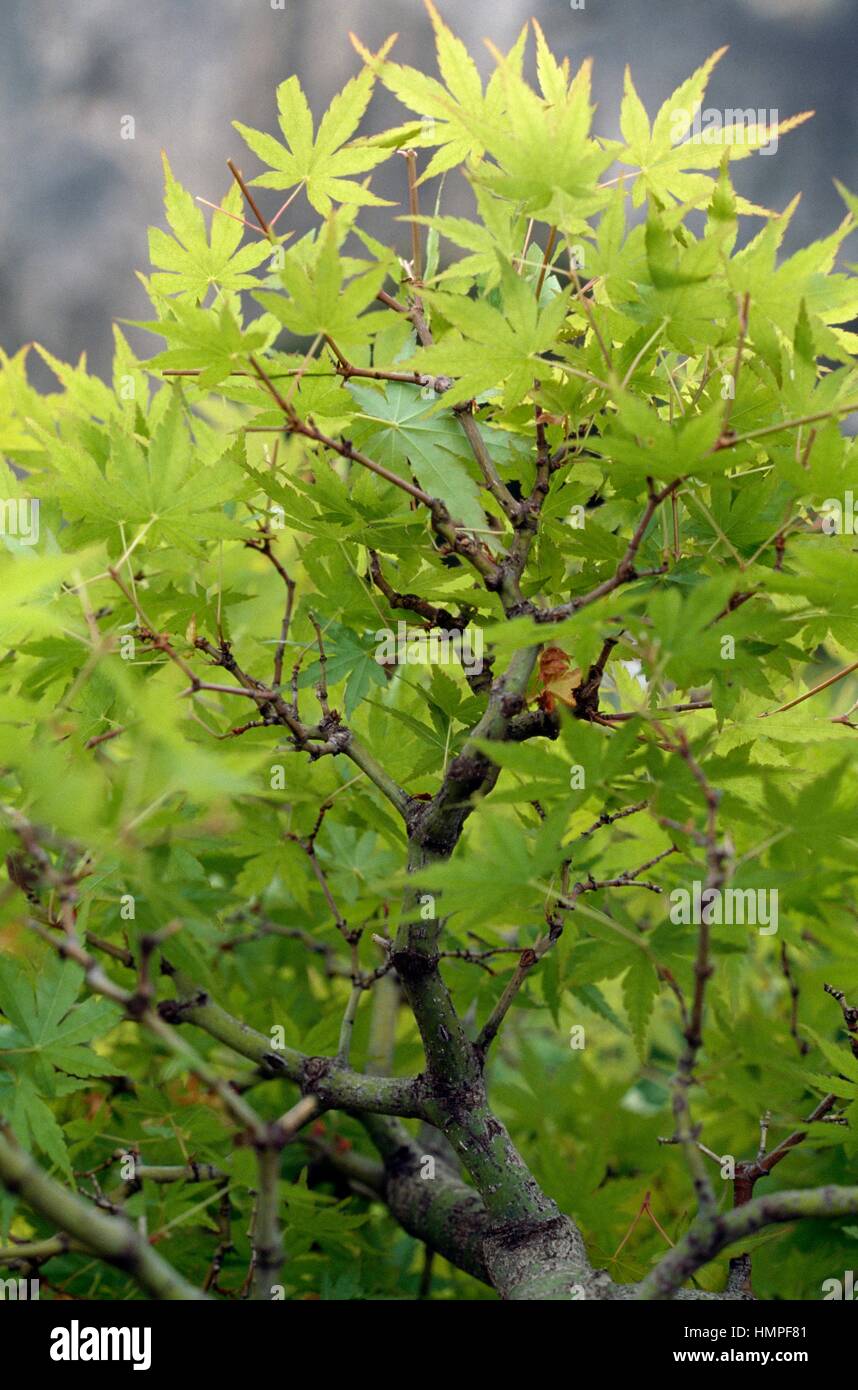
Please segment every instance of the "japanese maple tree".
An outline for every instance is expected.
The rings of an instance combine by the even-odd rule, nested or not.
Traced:
[[[784,256],[791,212],[758,208],[733,191],[730,167],[801,122],[693,133],[716,53],[650,117],[627,74],[617,141],[594,133],[589,67],[553,57],[537,24],[493,60],[489,80],[432,6],[438,77],[355,43],[361,69],[318,122],[295,76],[277,88],[277,135],[235,124],[249,151],[219,206],[191,196],[164,160],[166,228],[150,232],[149,321],[118,327],[111,384],[36,347],[1,360],[0,450],[5,458],[0,587],[0,816],[8,879],[0,911],[0,1261],[78,1298],[482,1298],[820,1297],[824,1281],[855,1262],[858,1067],[855,817],[858,556],[854,538],[855,445],[843,424],[858,407],[856,279],[835,264],[858,207],[826,239]],[[385,241],[364,229],[374,170],[391,160],[402,176]],[[402,125],[377,134],[365,117],[379,83],[403,105]],[[40,394],[27,376],[35,352],[56,376],[57,389]],[[314,210],[314,231],[292,236],[289,209],[301,198]],[[452,183],[470,199],[471,217],[448,212]]]

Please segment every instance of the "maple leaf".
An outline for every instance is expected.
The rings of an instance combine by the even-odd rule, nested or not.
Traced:
[[[435,414],[417,389],[401,384],[390,384],[384,394],[372,389],[352,385],[350,389],[361,408],[360,422],[353,432],[354,439],[360,444],[369,439],[374,458],[400,473],[413,472],[422,486],[445,502],[453,516],[467,525],[484,527],[484,513],[475,483],[468,474],[469,447],[457,422]]]
[[[361,340],[366,330],[374,327],[373,315],[366,315],[366,310],[373,304],[391,268],[390,258],[368,264],[340,257],[338,249],[339,234],[335,217],[331,217],[317,243],[317,253],[311,264],[301,264],[295,259],[288,259],[280,271],[280,278],[289,296],[267,291],[256,292],[255,298],[294,334],[312,337],[320,331],[343,344]],[[357,265],[359,274],[353,274]]]
[[[503,93],[503,119],[487,119],[479,110],[469,111],[466,118],[490,157],[477,168],[473,177],[495,193],[519,203],[529,215],[575,233],[590,231],[583,219],[603,206],[609,196],[596,182],[615,156],[609,146],[592,138],[590,129],[595,108],[591,100],[592,63],[584,62],[569,84],[566,70],[555,62],[537,25],[537,56],[544,96],[534,92],[523,77],[519,66],[491,47]]]
[[[856,346],[855,335],[848,330],[832,327],[852,320],[858,312],[858,300],[853,277],[834,271],[835,262],[842,243],[855,227],[849,216],[829,235],[802,248],[778,265],[777,254],[797,205],[796,198],[779,218],[770,223],[734,257],[728,268],[728,275],[732,288],[738,293],[749,293],[756,315],[765,317],[779,331],[792,337],[802,308],[810,318],[818,352],[842,359],[844,346],[850,353]]]
[[[405,106],[419,115],[421,119],[386,132],[367,144],[417,148],[437,147],[437,151],[421,177],[420,183],[456,167],[469,159],[479,160],[485,151],[484,134],[500,117],[504,108],[504,92],[500,68],[493,74],[484,88],[477,66],[464,44],[444,23],[431,0],[425,0],[435,35],[437,60],[442,82],[411,67],[385,60],[385,52],[373,56],[354,34],[350,35],[357,52],[374,71],[384,86]],[[525,25],[506,59],[510,70],[520,74],[527,32]]]
[[[196,369],[201,361],[206,363],[197,380],[197,384],[206,387],[214,386],[227,377],[238,367],[243,366],[249,352],[268,345],[273,336],[271,325],[266,318],[257,319],[252,328],[244,332],[231,310],[228,300],[224,299],[221,305],[203,309],[177,301],[170,305],[169,315],[157,321],[134,321],[134,325],[159,334],[168,341],[168,349],[150,361],[160,369],[179,370]]]
[[[434,235],[442,237],[470,253],[431,278],[437,286],[450,279],[457,279],[467,276],[482,276],[487,289],[494,288],[500,278],[498,248],[511,263],[521,247],[523,218],[516,208],[475,183],[474,190],[480,221],[454,216],[416,216],[408,220],[428,227]],[[540,257],[534,273],[538,274]]]
[[[553,712],[558,701],[569,708],[574,708],[574,691],[581,685],[582,673],[578,667],[573,667],[568,654],[561,648],[554,646],[548,646],[540,653],[538,665],[538,681],[541,688],[537,701],[540,707],[549,713]]]
[[[503,381],[503,398],[505,409],[518,404],[531,387],[540,354],[555,342],[568,310],[569,290],[560,292],[542,309],[537,302],[530,286],[499,256],[503,294],[503,311],[484,301],[438,291],[425,292],[424,299],[449,322],[454,330],[433,346],[420,349],[408,363],[417,369],[457,377],[458,382],[447,396],[452,399],[476,397]]]
[[[304,186],[310,204],[323,216],[329,216],[333,201],[354,205],[390,205],[349,176],[367,172],[389,157],[390,151],[360,143],[349,144],[367,108],[375,82],[375,73],[368,65],[334,99],[315,133],[312,113],[298,78],[292,75],[277,87],[278,122],[286,141],[285,145],[272,136],[235,121],[233,125],[253,152],[270,167],[270,172],[259,175],[251,182],[261,187],[285,190]],[[382,61],[395,39],[393,35],[376,55],[366,54],[374,63]]]
[[[167,220],[174,233],[172,237],[159,228],[149,229],[149,251],[151,263],[161,269],[150,278],[154,292],[199,304],[212,286],[233,291],[254,287],[258,281],[248,272],[272,254],[272,244],[265,238],[240,248],[243,232],[240,216],[242,200],[239,188],[235,183],[221,203],[221,214],[213,216],[209,240],[206,235],[204,216],[191,196],[174,178],[166,153],[162,152],[165,183],[165,208]]]
[[[680,202],[698,208],[710,200],[714,180],[700,170],[719,168],[725,156],[730,159],[746,158],[770,144],[772,139],[793,129],[815,114],[808,110],[782,122],[726,125],[719,129],[689,136],[702,103],[711,73],[726,51],[726,46],[715,51],[661,106],[651,126],[647,112],[636,90],[628,66],[626,70],[620,123],[625,145],[617,151],[618,161],[640,169],[633,187],[633,204],[639,207],[647,194],[652,194],[662,203]],[[738,197],[737,207],[740,212],[771,216],[767,210]]]

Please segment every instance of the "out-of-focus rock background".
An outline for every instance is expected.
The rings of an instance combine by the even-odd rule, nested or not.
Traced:
[[[232,118],[273,131],[275,84],[297,71],[318,114],[358,64],[347,33],[349,29],[373,46],[398,29],[397,58],[434,65],[431,31],[421,0],[0,0],[0,342],[8,351],[35,337],[64,359],[86,350],[91,367],[104,372],[110,363],[112,318],[148,316],[148,304],[132,272],[147,269],[146,226],[161,219],[160,147],[167,148],[175,173],[192,191],[217,201],[228,186],[225,157],[235,156],[249,175],[260,168],[229,124]],[[805,194],[790,235],[791,244],[828,232],[844,213],[831,178],[858,187],[856,143],[858,0],[584,0],[500,0],[439,0],[446,20],[484,56],[483,35],[507,47],[531,13],[540,20],[556,52],[596,58],[597,131],[616,136],[623,67],[628,61],[650,112],[717,46],[732,45],[710,85],[705,106],[777,109],[782,117],[810,107],[816,119],[781,141],[778,153],[734,166],[740,191],[766,206],[780,208],[800,189]],[[402,195],[400,161],[393,161],[374,176],[374,190],[397,199]],[[403,118],[397,102],[379,91],[369,114],[376,129]],[[468,205],[455,175],[444,190],[447,206]],[[135,139],[121,139],[122,117],[134,116]],[[292,225],[302,231],[308,211],[296,202]],[[278,196],[261,192],[264,207]]]

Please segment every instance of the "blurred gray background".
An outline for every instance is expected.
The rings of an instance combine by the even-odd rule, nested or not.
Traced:
[[[285,76],[298,72],[317,115],[359,65],[347,35],[350,29],[376,48],[387,34],[398,29],[397,58],[435,68],[430,26],[421,0],[282,0],[210,0],[0,0],[0,332],[0,344],[9,351],[36,337],[61,358],[74,359],[84,350],[94,370],[109,370],[112,318],[148,317],[148,303],[133,271],[148,270],[146,225],[162,221],[161,146],[167,149],[175,174],[194,193],[218,201],[230,183],[224,160],[233,155],[249,177],[261,168],[229,124],[232,118],[276,132],[274,88]],[[831,231],[844,212],[831,178],[858,189],[856,51],[858,0],[586,0],[582,10],[563,0],[439,0],[444,17],[490,67],[482,37],[507,47],[531,13],[540,20],[556,53],[596,58],[597,131],[616,136],[623,67],[628,61],[650,113],[717,45],[731,44],[710,85],[706,106],[777,109],[781,117],[812,107],[816,119],[783,139],[775,156],[755,157],[734,166],[735,183],[747,197],[779,209],[800,189],[804,195],[787,245]],[[367,118],[376,130],[405,118],[396,101],[379,91]],[[402,165],[393,160],[374,175],[373,188],[388,197],[402,198]],[[469,206],[458,175],[447,180],[445,207]],[[287,214],[301,231],[310,217],[302,197]],[[122,117],[134,116],[136,139],[121,139]],[[262,206],[272,213],[282,197],[261,190]]]

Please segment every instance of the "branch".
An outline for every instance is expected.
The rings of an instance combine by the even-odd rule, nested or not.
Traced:
[[[396,1122],[367,1116],[362,1121],[384,1162],[382,1195],[393,1216],[405,1230],[460,1268],[494,1288],[503,1300],[573,1299],[591,1290],[595,1297],[604,1296],[605,1287],[614,1288],[603,1274],[591,1270],[581,1239],[572,1223],[554,1211],[499,1224],[475,1191],[459,1180],[439,1151],[427,1151]],[[434,1160],[434,1176],[431,1181],[422,1177],[427,1157]]]
[[[369,1035],[367,1044],[365,1069],[369,1074],[377,1076],[391,1073],[394,1069],[397,1025],[401,1000],[401,988],[398,980],[393,973],[393,962],[389,954],[391,943],[385,938],[385,962],[381,969],[385,972],[373,992],[371,1000]]]
[[[843,992],[827,984],[823,984],[824,991],[832,996],[840,1006],[847,1031],[850,1036],[851,1048],[854,1056],[858,1057],[858,1007],[849,1005]]]
[[[462,632],[467,624],[466,614],[456,617],[445,608],[434,605],[414,593],[403,593],[394,589],[384,576],[381,567],[380,559],[377,551],[369,550],[369,575],[375,585],[393,607],[414,613],[425,620],[428,625],[448,632]]]
[[[353,377],[388,382],[408,384],[435,391],[438,394],[443,394],[450,389],[453,383],[449,377],[396,370],[389,370],[354,365],[344,354],[330,336],[326,334],[325,339],[336,360],[336,374],[342,376],[346,382]]]
[[[785,1190],[754,1199],[708,1221],[703,1225],[696,1223],[641,1284],[637,1296],[641,1299],[663,1299],[673,1296],[684,1282],[727,1247],[745,1239],[769,1225],[801,1219],[821,1219],[855,1215],[858,1211],[858,1186],[845,1187],[832,1185],[808,1190]]]
[[[0,1180],[10,1193],[20,1196],[27,1205],[102,1259],[128,1274],[155,1299],[184,1300],[201,1300],[208,1297],[189,1283],[158,1255],[130,1222],[123,1217],[111,1216],[91,1206],[46,1175],[18,1144],[8,1127],[0,1123]]]
[[[448,609],[433,604],[414,593],[404,593],[394,589],[382,572],[379,554],[374,550],[369,550],[369,577],[393,608],[400,608],[407,612],[412,612],[424,620],[425,631],[438,628],[446,632],[463,634],[466,630],[473,610],[464,605],[456,617]],[[481,693],[490,685],[494,659],[491,655],[483,663],[480,671],[468,671],[463,664],[463,673],[471,689],[476,693]],[[462,659],[462,648],[458,647],[458,656]]]
[[[782,432],[805,425],[833,419],[840,415],[853,413],[858,410],[858,401],[834,407],[831,409],[783,421],[739,434],[729,433],[718,440],[710,452],[714,452]]]
[[[616,590],[620,586],[637,579],[665,573],[666,565],[650,571],[637,571],[634,562],[651,520],[656,510],[680,485],[683,479],[676,479],[656,493],[651,478],[648,482],[649,491],[647,506],[629,543],[625,553],[619,562],[613,575],[596,586],[587,593],[577,596],[566,603],[549,609],[537,609],[531,604],[526,609],[539,623],[551,623],[561,621]]]
[[[337,453],[342,457],[367,469],[426,506],[430,512],[433,529],[450,546],[451,550],[467,559],[481,575],[490,589],[497,588],[500,580],[499,568],[485,546],[464,534],[461,524],[453,521],[444,503],[385,467],[355,448],[350,441],[331,438],[320,431],[308,420],[302,420],[280,393],[271,378],[252,355],[249,360],[254,370],[284,414],[285,422],[283,427],[287,432],[302,435]]]
[[[727,398],[722,419],[721,432],[721,438],[728,437],[731,416],[735,400],[739,376],[748,329],[750,294],[747,290],[738,300],[738,311],[739,331],[735,356],[732,372],[732,392]]]
[[[103,973],[99,964],[81,945],[72,931],[60,939],[49,934],[37,921],[29,924],[63,959],[72,959],[83,968],[87,983],[91,989],[122,1008],[127,1018],[142,1025],[195,1074],[203,1084],[215,1093],[236,1122],[259,1140],[265,1138],[265,1126],[251,1106],[183,1040],[168,1026],[160,1012],[151,1007],[148,984],[141,971],[141,986],[134,992],[123,989]],[[145,961],[146,939],[142,943]]]
[[[275,653],[272,685],[278,690],[282,682],[282,671],[286,644],[290,628],[296,589],[296,585],[273,552],[270,535],[264,534],[257,540],[247,541],[247,546],[265,556],[274,567],[286,586],[287,594],[286,603],[277,647]]]
[[[549,929],[532,948],[527,948],[522,952],[513,975],[483,1028],[476,1043],[477,1050],[484,1056],[495,1037],[507,1013],[530,971],[555,944],[564,930],[562,916],[548,916]],[[636,869],[605,880],[597,881],[590,876],[587,880],[574,883],[570,891],[565,883],[568,872],[568,862],[563,866],[564,878],[564,891],[555,901],[560,912],[573,911],[578,899],[582,894],[614,887],[640,887],[656,893],[663,892],[659,885],[640,880],[640,874],[676,851],[673,845]],[[597,826],[632,813],[634,807],[597,822]]]
[[[373,755],[351,731],[347,731],[348,735],[341,750],[365,773],[374,784],[400,813],[405,818],[409,817],[414,805],[414,800],[386,771]]]
[[[172,974],[179,998],[161,1003],[160,1012],[172,1022],[188,1022],[203,1030],[236,1053],[254,1062],[266,1076],[286,1078],[300,1085],[303,1092],[316,1098],[323,1108],[337,1108],[419,1118],[425,1116],[420,1078],[408,1079],[366,1076],[339,1065],[334,1058],[310,1057],[290,1048],[274,1049],[269,1037],[235,1018],[214,1001],[180,970]]]
[[[800,996],[800,989],[792,972],[786,943],[782,941],[780,954],[782,971],[788,987],[791,1001],[790,1014],[790,1032],[795,1042],[800,1055],[805,1056],[810,1050],[810,1044],[800,1036],[798,1020],[798,1007]]]
[[[470,401],[454,407],[454,412],[467,439],[484,481],[486,487],[509,519],[514,520],[520,515],[520,503],[515,499],[498,473],[493,459],[487,448],[473,414],[473,408]]]
[[[56,1235],[39,1240],[29,1241],[20,1241],[7,1247],[0,1247],[0,1265],[26,1270],[35,1268],[55,1257],[73,1251],[83,1251],[91,1253],[83,1242],[74,1240],[62,1231]]]
[[[506,742],[523,742],[534,737],[544,737],[555,741],[559,735],[560,729],[559,717],[556,710],[548,711],[541,708],[526,711],[510,720],[506,732]]]
[[[290,1048],[274,1050],[268,1037],[248,1027],[221,1008],[183,972],[174,969],[162,954],[161,971],[174,982],[178,997],[152,1006],[152,987],[146,972],[149,955],[168,934],[168,930],[141,940],[140,982],[135,992],[124,989],[103,972],[97,960],[86,951],[77,938],[73,910],[76,879],[67,881],[53,866],[32,825],[17,812],[3,809],[30,854],[39,856],[27,881],[32,894],[41,882],[60,892],[67,920],[63,936],[57,937],[35,920],[29,924],[63,958],[73,959],[82,967],[89,987],[121,1007],[128,1018],[143,1025],[220,1098],[228,1112],[258,1142],[267,1143],[271,1137],[266,1125],[244,1099],[170,1026],[188,1021],[195,1024],[240,1055],[251,1059],[270,1076],[286,1077],[300,1084],[305,1094],[313,1097],[322,1105],[354,1110],[371,1109],[390,1114],[424,1118],[421,1079],[365,1077],[342,1066],[333,1058],[311,1057]],[[22,865],[14,867],[18,883],[23,875]]]
[[[676,1138],[683,1148],[697,1197],[699,1215],[711,1217],[716,1208],[715,1193],[697,1143],[699,1131],[692,1124],[689,1097],[699,1050],[701,1046],[706,987],[713,970],[710,958],[710,927],[707,911],[703,910],[699,924],[694,973],[694,993],[690,1011],[679,992],[685,1045],[678,1061],[674,1085],[673,1109],[676,1122]],[[720,795],[711,785],[694,757],[687,739],[680,730],[672,741],[657,720],[653,720],[653,726],[668,748],[681,757],[701,789],[706,806],[706,829],[703,835],[708,867],[706,891],[719,892],[727,877],[728,861],[725,849],[719,844],[717,819]]]
[[[254,357],[250,356],[249,361],[259,379],[267,389],[284,414],[286,422],[283,427],[290,433],[296,433],[322,444],[350,461],[357,463],[431,508],[434,500],[422,490],[354,448],[349,441],[339,441],[325,435],[309,422],[301,419],[275,386],[271,378]]]
[[[610,813],[603,812],[592,825],[582,832],[576,838],[576,842],[590,837],[600,829],[614,823],[619,820],[640,812],[646,809],[648,805],[648,800],[643,800]]]
[[[383,1168],[376,1181],[380,1181],[380,1196],[403,1229],[459,1268],[485,1283],[491,1283],[483,1252],[483,1244],[491,1229],[491,1219],[478,1193],[459,1178],[442,1157],[430,1154],[397,1121],[380,1117],[364,1116],[361,1121],[382,1158]],[[428,1156],[434,1160],[434,1175],[431,1180],[421,1176],[426,1171],[425,1160]],[[353,1155],[342,1156],[348,1161]]]
[[[258,223],[260,228],[266,237],[271,238],[271,228],[260,211],[255,200],[240,171],[232,159],[227,159],[227,165]]]
[[[664,1297],[680,1285],[672,1283],[677,1277],[681,1283],[728,1244],[757,1228],[752,1226],[746,1233],[739,1227],[736,1234],[723,1237],[724,1220],[711,1208],[701,1210],[683,1240],[655,1267],[642,1286],[641,1297]],[[756,1182],[769,1174],[792,1150],[806,1139],[808,1131],[805,1127],[794,1131],[770,1152],[765,1153],[769,1122],[768,1114],[761,1123],[760,1147],[755,1158],[737,1163],[735,1168],[733,1220],[739,1221],[738,1214],[784,1196],[813,1198],[829,1190],[858,1192],[858,1188],[850,1189],[820,1189],[806,1193],[782,1193],[759,1199],[752,1199]],[[730,1260],[728,1291],[750,1295],[751,1260],[746,1253]],[[842,993],[825,984],[824,989],[840,1003],[850,1034],[858,1025],[858,1011],[847,1004]],[[807,1126],[823,1119],[833,1108],[838,1097],[830,1092],[818,1103],[805,1122]],[[688,1262],[697,1258],[699,1252],[711,1249],[712,1254],[704,1254],[691,1269]],[[771,1216],[760,1224],[792,1218]],[[696,1146],[699,1151],[709,1153],[699,1142]],[[858,1046],[858,1042],[853,1035],[853,1052]],[[709,1155],[719,1162],[718,1155]],[[663,1142],[678,1142],[678,1138]]]
[[[208,656],[214,665],[224,668],[236,677],[239,684],[233,687],[203,681],[175,650],[166,635],[155,631],[133,592],[126,586],[115,569],[110,574],[142,622],[141,638],[163,652],[190,679],[189,694],[206,691],[229,695],[243,695],[255,701],[264,719],[230,730],[230,737],[251,727],[283,724],[289,731],[295,749],[308,753],[313,762],[326,755],[346,754],[374,783],[405,818],[413,800],[387,773],[351,730],[343,724],[338,713],[323,709],[324,718],[318,725],[309,726],[300,719],[297,702],[297,664],[293,673],[293,701],[289,706],[278,690],[271,690],[240,667],[232,653],[230,644],[224,640],[216,647],[205,638],[197,637],[194,646]],[[284,643],[283,631],[288,629],[291,607],[288,600],[278,650]],[[282,655],[274,658],[282,667]]]
[[[476,1045],[479,1052],[484,1056],[498,1032],[507,1013],[530,971],[554,944],[561,934],[563,927],[562,920],[558,919],[533,947],[522,951],[514,972],[478,1037]]]
[[[410,837],[425,859],[448,857],[458,840],[463,824],[473,809],[473,797],[487,794],[496,783],[500,769],[477,747],[476,740],[504,740],[512,722],[523,711],[527,688],[535,665],[538,647],[532,646],[518,651],[513,655],[505,672],[493,682],[485,713],[475,726],[461,751],[450,763],[440,788],[430,803],[416,802],[408,824]]]

